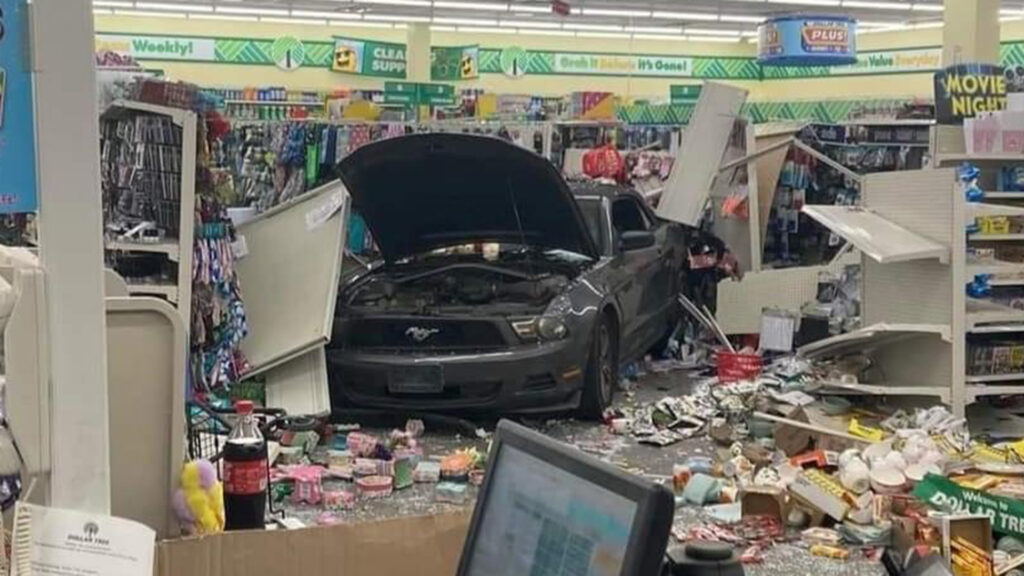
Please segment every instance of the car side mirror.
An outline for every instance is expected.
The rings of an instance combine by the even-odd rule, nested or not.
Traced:
[[[654,233],[649,231],[628,231],[620,233],[620,247],[623,252],[627,252],[640,250],[648,248],[654,245],[656,241]]]

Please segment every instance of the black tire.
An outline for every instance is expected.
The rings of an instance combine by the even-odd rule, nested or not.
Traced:
[[[596,324],[592,338],[584,380],[584,386],[580,409],[580,415],[585,419],[600,420],[606,408],[611,404],[618,378],[619,369],[618,360],[618,336],[616,324],[607,314],[603,314]]]

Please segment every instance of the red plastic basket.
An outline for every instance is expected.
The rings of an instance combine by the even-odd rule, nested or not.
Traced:
[[[763,359],[759,354],[737,353],[726,351],[717,351],[716,356],[718,378],[720,382],[729,382],[756,378],[763,372]]]

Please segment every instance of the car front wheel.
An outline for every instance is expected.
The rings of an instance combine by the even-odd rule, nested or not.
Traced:
[[[584,387],[580,411],[582,416],[589,419],[600,419],[604,411],[611,403],[618,376],[618,336],[614,320],[605,314],[596,324],[585,374]]]

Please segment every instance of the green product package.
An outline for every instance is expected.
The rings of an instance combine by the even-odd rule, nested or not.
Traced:
[[[307,145],[306,154],[306,167],[305,174],[307,187],[311,187],[318,181],[319,153],[318,145],[315,143]]]
[[[929,474],[913,489],[913,496],[927,503],[932,507],[961,514],[987,515],[991,518],[993,531],[1024,537],[1024,502],[1013,499],[993,495],[980,491],[962,487],[939,475]]]

